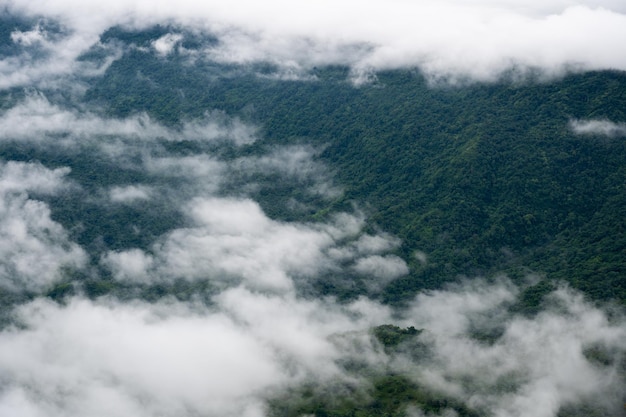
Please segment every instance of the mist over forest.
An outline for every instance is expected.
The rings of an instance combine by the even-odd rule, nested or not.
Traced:
[[[543,417],[624,416],[626,408],[626,71],[626,6],[619,1],[402,1],[282,2],[111,1],[101,5],[65,0],[42,1],[0,0],[0,416],[186,416],[334,416],[446,416]]]

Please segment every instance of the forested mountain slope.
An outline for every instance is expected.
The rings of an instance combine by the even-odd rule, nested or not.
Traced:
[[[382,2],[373,9],[387,12],[388,29],[370,38],[370,31],[335,40],[340,25],[292,34],[290,24],[249,26],[248,2],[242,16],[229,2],[215,18],[215,2],[154,2],[84,3],[14,0],[0,9],[0,415],[38,416],[253,417],[483,416],[608,417],[623,415],[626,388],[626,73],[585,57],[577,48],[555,63],[536,61],[535,50],[548,53],[532,39],[511,55],[498,44],[466,44],[470,52],[489,51],[494,57],[451,54],[465,39],[457,38],[446,51],[414,37],[411,43],[398,34],[415,35],[413,20],[398,33],[394,28],[412,2]],[[429,3],[445,23],[451,10],[488,34],[511,16],[539,25],[576,21],[603,18],[616,34],[624,14],[593,9],[538,6],[505,14],[491,2],[478,13],[455,0]],[[581,57],[581,67],[566,65],[573,57]],[[404,61],[402,46],[416,53]],[[221,20],[234,12],[232,27]],[[381,56],[397,60],[380,64]]]
[[[566,281],[595,298],[626,300],[624,212],[626,149],[623,132],[582,134],[574,129],[575,124],[590,120],[622,123],[626,121],[626,74],[615,71],[574,74],[555,79],[512,78],[489,84],[470,82],[452,85],[442,82],[429,82],[417,71],[399,70],[379,73],[363,86],[350,83],[348,69],[337,67],[319,68],[297,80],[283,79],[276,68],[265,66],[184,65],[182,57],[161,58],[133,50],[114,63],[86,94],[90,101],[104,104],[115,117],[143,111],[170,125],[215,109],[260,125],[263,133],[263,144],[307,143],[320,148],[319,158],[330,165],[346,192],[332,203],[337,208],[356,201],[367,212],[372,226],[391,232],[402,239],[401,255],[411,266],[411,275],[391,284],[382,295],[389,303],[401,300],[424,288],[435,288],[458,277],[506,273],[519,278],[531,273]],[[318,205],[308,213],[290,213],[284,203],[292,190],[275,189],[259,196],[266,212],[277,218],[320,216],[326,207]],[[161,33],[134,34],[111,29],[103,38],[144,43]]]

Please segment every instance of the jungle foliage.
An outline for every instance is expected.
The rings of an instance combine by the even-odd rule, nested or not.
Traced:
[[[494,83],[434,84],[417,70],[395,70],[376,74],[371,83],[357,86],[350,82],[350,70],[342,67],[314,68],[300,79],[283,79],[279,68],[268,65],[229,65],[206,61],[186,65],[186,57],[176,52],[165,59],[133,48],[111,66],[103,78],[95,80],[87,94],[88,101],[104,105],[112,116],[125,116],[144,111],[163,123],[174,125],[216,109],[261,126],[260,141],[247,150],[287,143],[308,143],[323,150],[318,157],[329,165],[345,192],[333,201],[309,201],[311,210],[294,216],[299,220],[316,220],[333,210],[349,207],[356,202],[369,216],[370,226],[394,233],[404,241],[399,253],[410,265],[411,274],[392,283],[381,296],[385,302],[400,303],[420,290],[438,287],[461,276],[489,276],[503,273],[520,280],[531,272],[568,283],[596,299],[616,299],[626,303],[626,192],[626,142],[624,138],[574,134],[569,123],[576,119],[606,119],[615,122],[626,122],[626,73],[615,71],[589,72],[548,80],[529,76],[519,81],[513,73]],[[257,196],[272,218],[295,219],[284,203],[294,188],[273,185]],[[146,43],[119,29],[111,29],[104,38]],[[416,250],[427,256],[415,257]]]

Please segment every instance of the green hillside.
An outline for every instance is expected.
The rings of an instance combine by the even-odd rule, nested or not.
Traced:
[[[269,62],[223,63],[211,55],[224,39],[174,25],[133,22],[144,30],[110,27],[76,59],[64,49],[72,31],[51,19],[0,15],[0,57],[4,66],[24,69],[0,93],[0,276],[0,410],[26,410],[28,415],[95,415],[329,417],[621,416],[626,384],[626,71],[567,72],[558,77],[515,67],[497,81],[435,80],[416,67],[370,73],[367,83],[356,83],[353,68],[337,65],[286,68]],[[610,127],[589,134],[575,128],[589,121]]]
[[[349,80],[349,70],[341,67],[316,68],[305,80],[281,80],[273,66],[226,66],[209,62],[192,66],[185,65],[183,56],[163,58],[133,50],[112,65],[103,78],[96,79],[86,98],[94,103],[103,104],[112,115],[125,116],[142,110],[169,125],[217,109],[260,125],[263,139],[256,147],[290,143],[313,144],[323,150],[319,157],[331,167],[346,193],[335,202],[312,201],[309,213],[290,213],[283,203],[294,189],[276,187],[257,196],[271,217],[319,219],[330,208],[346,207],[355,202],[368,214],[371,224],[402,238],[401,255],[411,266],[411,275],[391,284],[381,296],[388,302],[398,302],[425,288],[435,288],[458,277],[506,273],[517,279],[532,273],[567,282],[597,299],[616,298],[626,303],[624,208],[626,169],[625,138],[573,134],[569,121],[577,119],[606,119],[615,122],[626,122],[626,73],[608,71],[569,75],[560,79],[516,81],[512,78],[494,84],[430,85],[419,71],[399,70],[376,74],[375,82],[356,87]],[[136,41],[129,33],[110,30],[105,37]]]

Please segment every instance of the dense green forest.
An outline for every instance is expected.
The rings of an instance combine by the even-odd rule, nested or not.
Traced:
[[[616,71],[591,72],[554,79],[505,79],[492,84],[469,83],[461,85],[432,84],[417,70],[400,70],[377,73],[374,82],[357,87],[349,81],[349,69],[340,67],[315,68],[306,80],[280,80],[271,65],[238,67],[207,63],[188,67],[175,55],[166,59],[133,50],[112,65],[103,78],[96,79],[86,96],[90,102],[103,104],[114,117],[143,111],[171,126],[215,108],[261,126],[263,140],[256,147],[290,143],[309,143],[321,149],[318,158],[331,166],[346,193],[331,203],[311,201],[309,213],[290,213],[284,203],[297,189],[277,185],[257,195],[268,215],[283,219],[318,219],[331,208],[346,207],[356,201],[367,214],[372,227],[388,231],[403,239],[399,253],[410,264],[411,274],[391,284],[380,296],[389,304],[403,301],[422,289],[435,288],[460,276],[488,276],[502,274],[522,278],[532,272],[550,280],[565,281],[596,299],[616,299],[626,303],[624,210],[626,145],[623,138],[575,134],[569,124],[574,120],[596,119],[622,122],[626,120],[626,74]],[[156,27],[153,32],[131,33],[112,28],[102,39],[146,44],[168,30]]]

